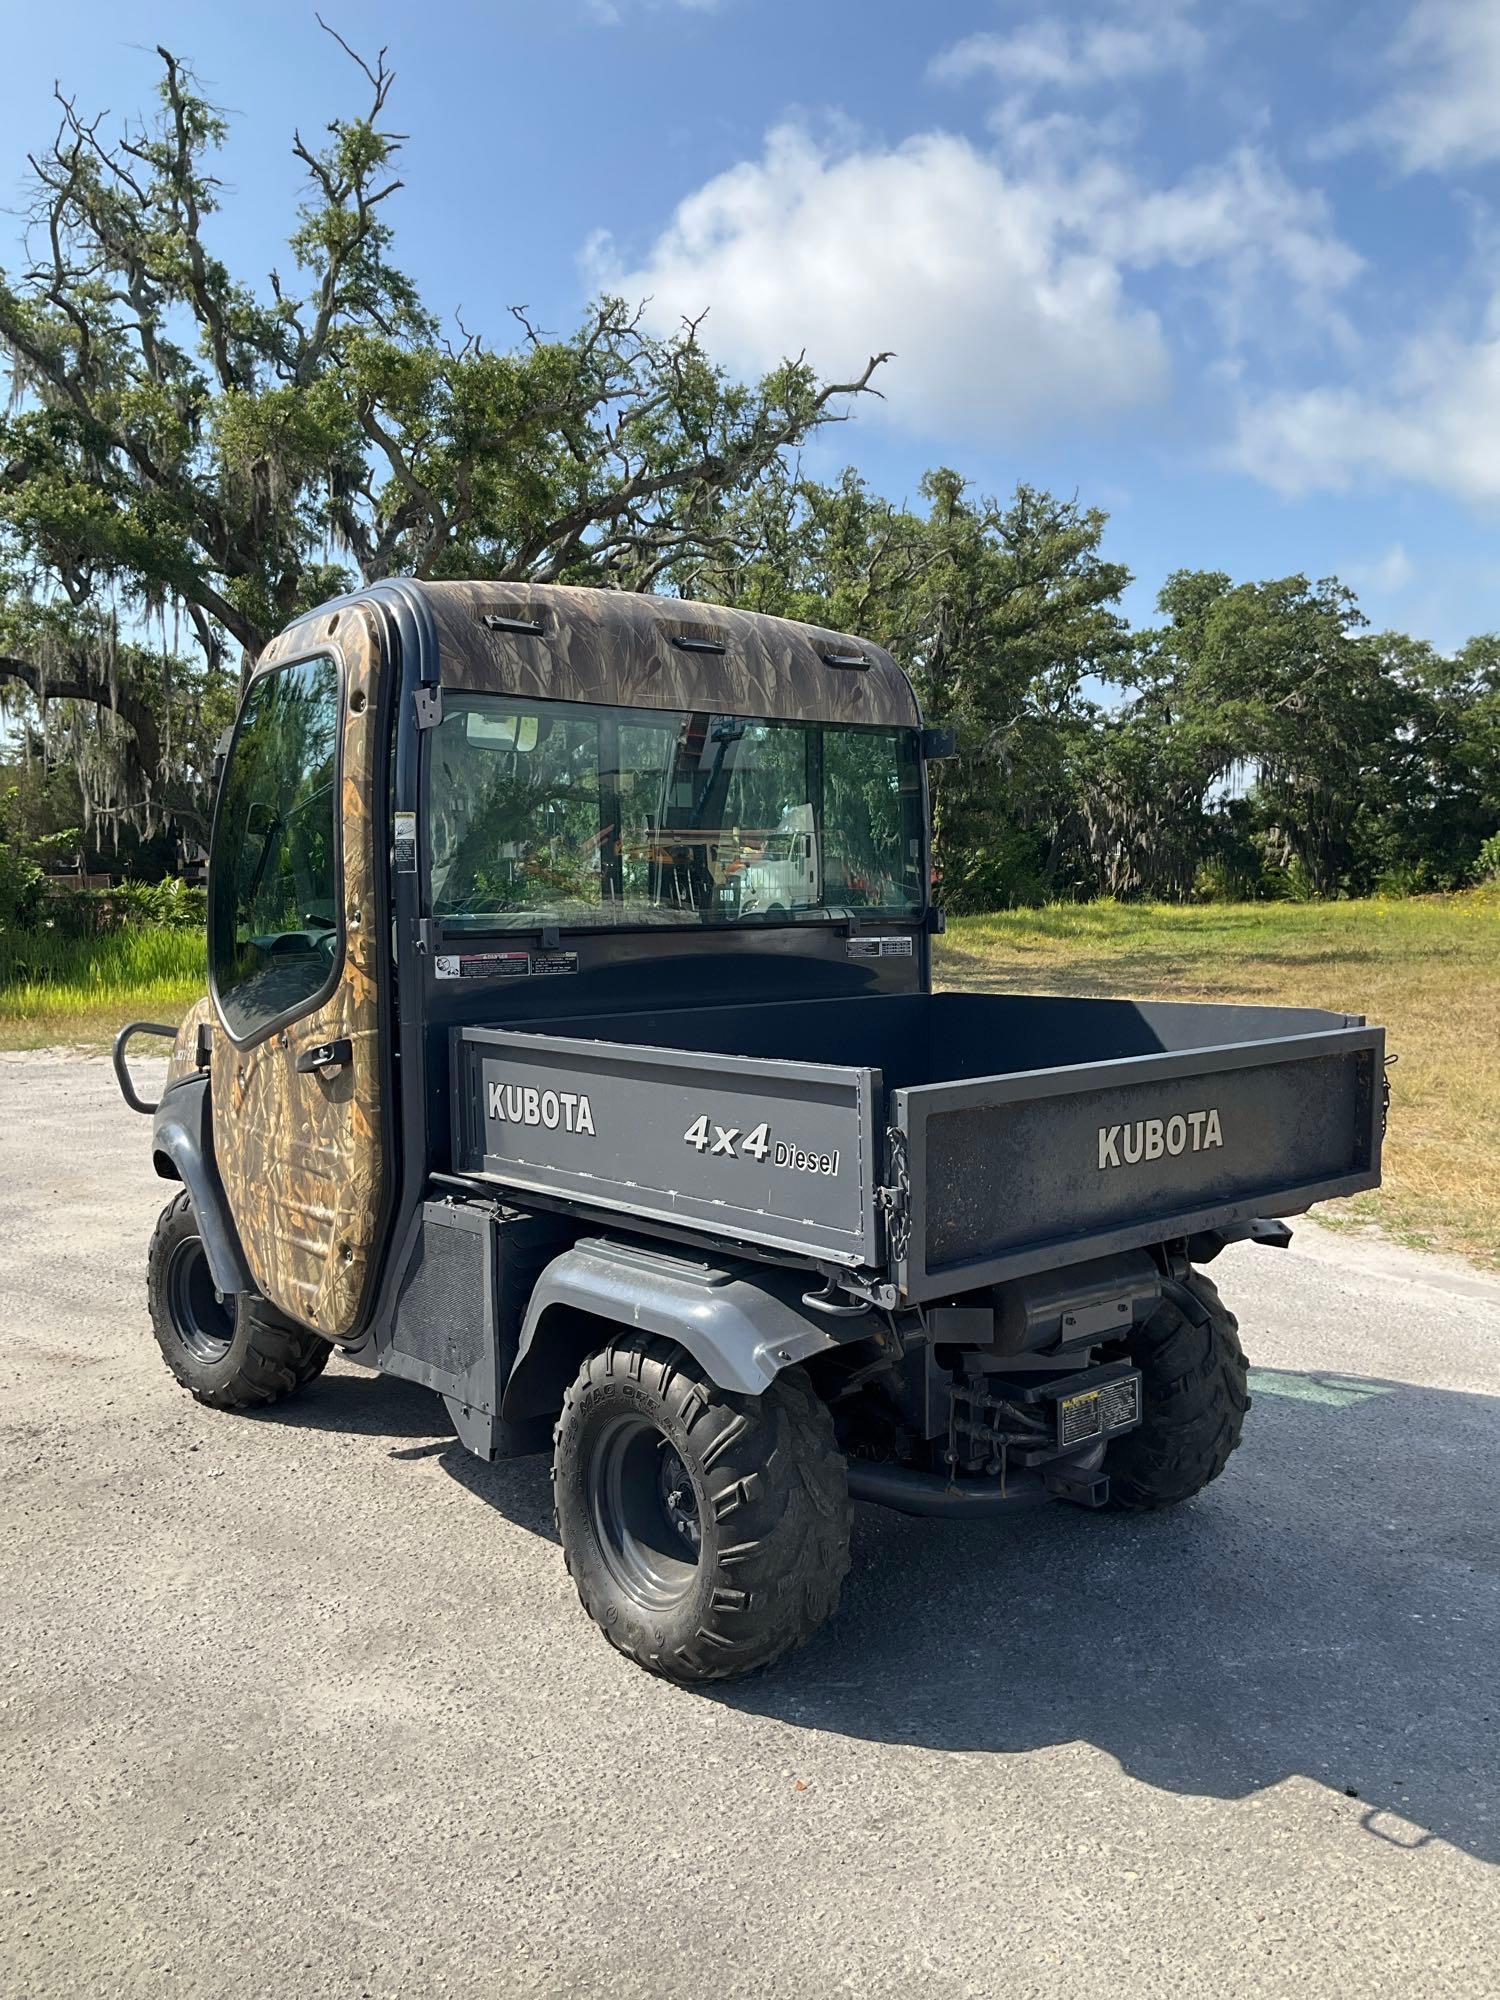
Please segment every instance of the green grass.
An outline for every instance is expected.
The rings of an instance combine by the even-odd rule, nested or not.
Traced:
[[[60,1044],[93,1046],[106,1044],[125,1020],[155,1017],[172,1024],[205,988],[205,947],[201,932],[160,928],[121,928],[91,937],[65,937],[52,932],[0,932],[0,1048],[29,1048]]]
[[[1373,1223],[1400,1242],[1461,1252],[1484,1264],[1500,1267],[1500,891],[1491,888],[1454,896],[1338,903],[1177,906],[1074,905],[954,920],[939,952],[939,983],[997,990],[1287,1003],[1362,1014],[1388,1028],[1388,1050],[1397,1055],[1382,1189],[1320,1211],[1320,1219],[1348,1228]]]

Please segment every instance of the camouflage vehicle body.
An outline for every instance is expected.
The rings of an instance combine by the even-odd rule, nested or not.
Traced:
[[[464,1446],[487,1458],[544,1445],[554,1418],[559,1530],[585,1605],[613,1642],[653,1669],[693,1680],[748,1670],[803,1639],[837,1598],[851,1495],[926,1514],[982,1513],[1049,1495],[1092,1505],[1164,1505],[1215,1478],[1237,1442],[1247,1398],[1234,1322],[1194,1267],[1235,1237],[1285,1242],[1278,1218],[1379,1179],[1381,1035],[1353,1017],[1299,1010],[933,994],[925,760],[945,751],[890,655],[859,637],[715,606],[558,586],[387,583],[307,615],[269,647],[247,689],[220,790],[210,875],[211,992],[177,1028],[153,1137],[157,1170],[183,1184],[152,1245],[152,1318],[172,1372],[204,1400],[241,1408],[302,1386],[337,1342],[350,1357],[438,1390]],[[304,796],[246,819],[235,774],[255,769],[257,718],[279,691],[316,686],[328,732]],[[446,886],[486,820],[469,823],[439,893],[440,788],[456,758],[493,771],[477,913]],[[317,849],[331,893],[262,936],[230,903],[255,907],[332,793],[334,847]],[[300,1003],[245,1013],[237,953],[305,979]],[[783,772],[783,811],[724,803],[757,758]],[[618,748],[665,743],[659,772]],[[1190,1349],[1195,1393],[1174,1395]]]
[[[917,727],[921,720],[910,682],[885,650],[869,641],[798,622],[685,600],[573,587],[452,583],[423,587],[436,629],[443,685],[554,700],[605,703],[625,708],[718,711],[747,716],[903,728]]]

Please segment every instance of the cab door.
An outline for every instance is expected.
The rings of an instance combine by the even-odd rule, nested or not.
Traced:
[[[246,691],[221,783],[210,868],[209,973],[216,1016],[211,1061],[214,1148],[249,1269],[267,1300],[328,1339],[350,1333],[358,1323],[374,1257],[386,1185],[380,1023],[381,982],[389,977],[377,896],[387,845],[376,812],[383,660],[378,626],[369,607],[357,605],[302,621],[268,648]]]

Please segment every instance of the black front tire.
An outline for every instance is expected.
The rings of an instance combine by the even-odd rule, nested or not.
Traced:
[[[1195,1495],[1220,1475],[1240,1440],[1249,1403],[1247,1362],[1238,1337],[1238,1325],[1209,1279],[1195,1270],[1184,1281],[1170,1283],[1156,1312],[1134,1335],[1124,1350],[1142,1373],[1143,1422],[1108,1446],[1103,1465],[1110,1478],[1110,1504],[1117,1509],[1140,1511],[1175,1505]]]
[[[296,1392],[321,1373],[331,1352],[330,1342],[285,1318],[263,1300],[242,1294],[222,1299],[216,1294],[189,1195],[184,1189],[162,1211],[148,1251],[148,1302],[155,1337],[173,1376],[201,1402],[217,1409],[244,1410],[267,1407]]]
[[[834,1611],[849,1563],[850,1511],[846,1463],[838,1449],[830,1416],[800,1369],[789,1369],[759,1398],[731,1395],[717,1388],[683,1349],[659,1337],[624,1334],[588,1357],[565,1397],[555,1436],[553,1479],[556,1523],[568,1569],[586,1611],[615,1647],[651,1671],[688,1684],[729,1679],[766,1667],[806,1641]]]

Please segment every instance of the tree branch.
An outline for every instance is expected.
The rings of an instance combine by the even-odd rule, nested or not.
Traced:
[[[134,735],[139,765],[154,780],[160,776],[162,760],[160,732],[149,706],[133,694],[126,685],[112,685],[108,675],[90,671],[85,664],[75,659],[61,677],[14,655],[0,653],[0,679],[17,681],[26,686],[38,703],[59,699],[80,701],[113,711]]]

